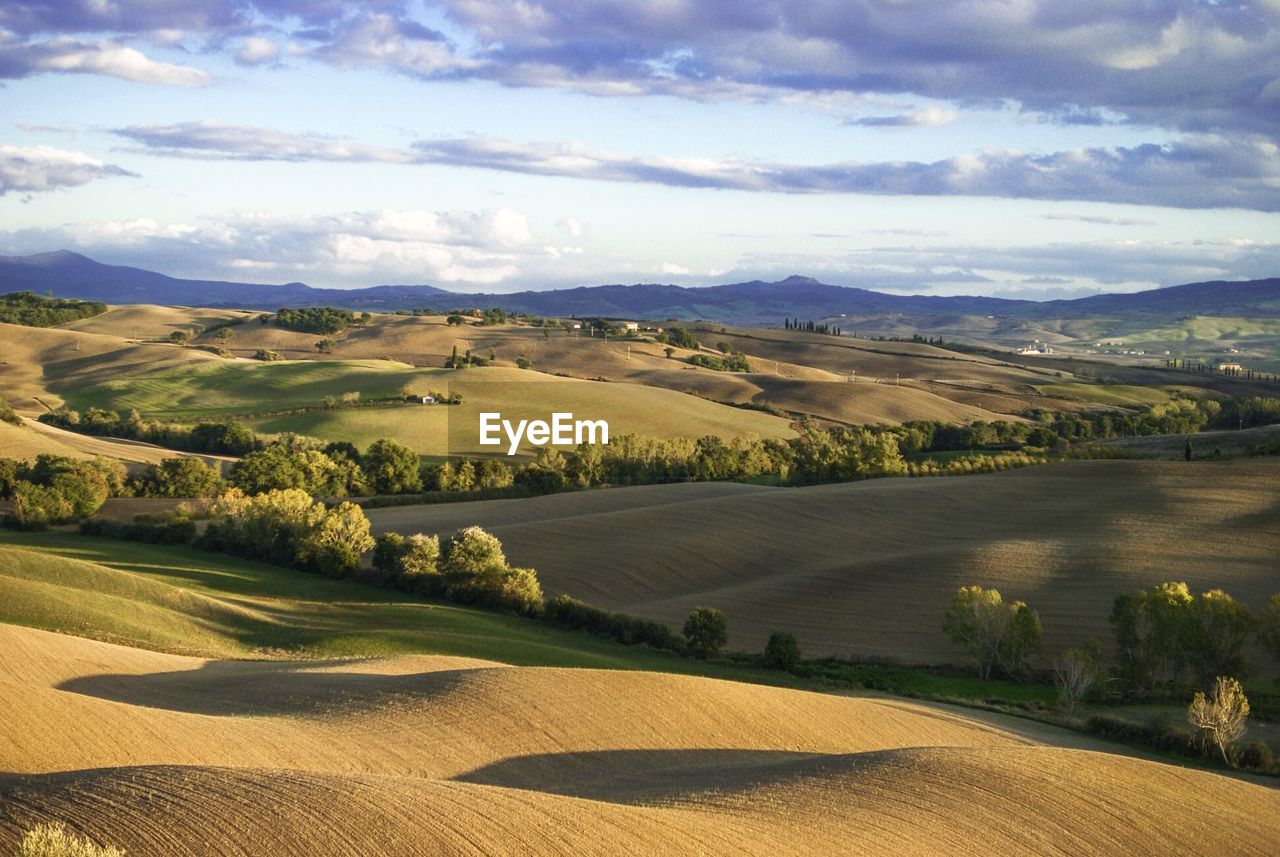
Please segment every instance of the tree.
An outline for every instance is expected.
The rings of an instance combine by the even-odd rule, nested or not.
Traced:
[[[332,353],[336,344],[334,340],[329,338],[325,338],[315,342],[315,348],[320,353],[327,354]]]
[[[671,346],[667,346],[663,349],[667,358],[672,358],[675,352],[675,348]]]
[[[376,544],[370,533],[370,523],[360,507],[350,502],[345,502],[331,510],[318,503],[312,507],[307,530],[298,541],[296,556],[298,563],[307,569],[317,571],[331,577],[343,577],[358,569],[361,555]]]
[[[189,331],[179,329],[171,332],[168,339],[172,344],[185,345],[190,340],[191,336]]]
[[[419,456],[412,450],[389,439],[383,438],[372,443],[361,458],[361,466],[372,488],[378,493],[387,494],[419,492],[423,489],[419,471]]]
[[[1215,683],[1212,698],[1206,700],[1205,693],[1197,692],[1187,710],[1187,721],[1219,749],[1225,764],[1232,764],[1227,750],[1246,734],[1250,705],[1239,682],[1234,678],[1218,676]]]
[[[963,647],[975,661],[980,678],[988,680],[993,666],[998,662],[1000,645],[1010,621],[1011,616],[998,591],[994,589],[986,590],[979,586],[966,586],[957,590],[945,615],[943,627],[953,641]]]
[[[1269,656],[1274,666],[1280,666],[1280,595],[1275,595],[1269,601],[1259,618],[1257,636],[1264,650]]]
[[[1042,626],[1037,612],[1021,601],[1016,601],[1008,605],[1011,617],[997,651],[999,662],[1006,673],[1020,681],[1025,677],[1028,671],[1030,658],[1041,651],[1042,639]]]
[[[716,656],[727,641],[727,618],[716,608],[702,606],[695,608],[690,614],[683,628],[683,633],[687,640],[690,651],[697,657],[705,659]]]
[[[1203,592],[1194,602],[1195,618],[1194,645],[1190,653],[1190,660],[1201,681],[1208,682],[1211,677],[1224,674],[1243,676],[1248,672],[1248,664],[1243,651],[1256,626],[1255,619],[1248,608],[1220,589]]]
[[[764,659],[766,664],[774,668],[788,672],[793,672],[798,668],[801,658],[801,652],[796,637],[789,632],[776,630],[771,633],[764,650]]]
[[[222,481],[217,471],[198,458],[191,457],[165,459],[149,467],[138,483],[138,493],[144,496],[193,498],[214,496],[222,489]]]
[[[1092,640],[1082,649],[1068,649],[1063,655],[1061,660],[1055,665],[1054,682],[1058,689],[1060,702],[1065,707],[1067,718],[1072,717],[1075,707],[1097,684],[1100,674],[1099,662],[1100,658],[1097,640]]]

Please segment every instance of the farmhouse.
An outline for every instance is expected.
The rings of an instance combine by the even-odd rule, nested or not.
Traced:
[[[616,324],[620,329],[626,332],[639,332],[639,325],[637,322],[625,321],[621,321]]]
[[[1243,372],[1244,368],[1241,363],[1233,362],[1218,362],[1215,367],[1218,371],[1227,372]]]
[[[433,404],[437,401],[435,397],[431,395],[425,395],[421,397],[421,404]]]

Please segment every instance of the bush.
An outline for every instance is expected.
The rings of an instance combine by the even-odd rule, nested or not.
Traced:
[[[47,823],[38,825],[25,833],[15,853],[15,857],[124,857],[125,851],[114,847],[101,846],[90,839],[69,831],[62,823]]]
[[[776,630],[771,633],[764,650],[764,661],[770,667],[788,672],[794,672],[799,666],[801,658],[801,652],[796,638],[792,633]]]
[[[710,607],[697,607],[690,614],[684,626],[683,630],[689,649],[695,656],[705,659],[716,656],[727,641],[727,620],[718,609]]]
[[[282,356],[273,350],[265,349],[258,349],[254,355],[254,359],[265,361],[279,361],[283,360]]]
[[[452,600],[497,608],[527,615],[539,614],[543,608],[542,592],[533,569],[509,567],[498,539],[477,526],[463,529],[444,546],[444,559],[441,565],[445,594]]]
[[[373,560],[374,568],[381,572],[387,581],[404,590],[430,597],[445,594],[444,579],[439,567],[440,545],[438,537],[416,534],[406,538],[397,533],[389,532],[377,537]]]
[[[93,518],[81,521],[79,528],[81,534],[128,541],[172,545],[190,545],[196,540],[197,530],[195,522],[187,516],[175,516],[164,522],[149,522],[136,519],[131,523],[123,523],[109,519]]]
[[[681,650],[680,641],[665,624],[652,620],[635,617],[620,613],[612,613],[590,606],[563,593],[545,603],[543,618],[552,624],[570,629],[583,631],[602,638],[611,639],[626,645],[648,645],[654,648],[675,651]]]
[[[1262,772],[1271,772],[1275,767],[1275,757],[1271,748],[1265,741],[1254,741],[1241,748],[1238,755],[1238,766]]]
[[[0,421],[15,425],[21,426],[23,422],[22,418],[15,412],[3,395],[0,395]]]

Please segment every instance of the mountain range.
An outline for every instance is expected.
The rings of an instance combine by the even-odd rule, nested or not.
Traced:
[[[456,293],[426,285],[384,285],[355,289],[323,289],[300,283],[268,284],[180,279],[138,268],[103,264],[77,253],[63,250],[27,256],[0,257],[0,292],[25,290],[114,304],[138,303],[273,310],[286,306],[332,305],[357,310],[387,311],[431,306],[440,309],[497,306],[509,311],[558,316],[596,316],[665,319],[708,319],[741,324],[779,324],[784,317],[815,319],[895,315],[914,316],[980,315],[1029,320],[1203,315],[1273,317],[1280,315],[1280,279],[1202,282],[1124,294],[1104,294],[1070,300],[1036,301],[967,296],[941,297],[895,295],[866,289],[825,284],[809,277],[794,276],[775,282],[755,281],[703,287],[662,284],[604,285],[555,290],[492,294]]]

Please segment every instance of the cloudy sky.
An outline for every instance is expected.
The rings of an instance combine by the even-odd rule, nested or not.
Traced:
[[[71,248],[105,261],[185,276],[337,286],[424,282],[463,292],[642,281],[697,285],[804,273],[832,283],[915,293],[1048,297],[1280,274],[1280,2],[1048,0],[560,0],[5,0],[0,6],[0,255]]]

